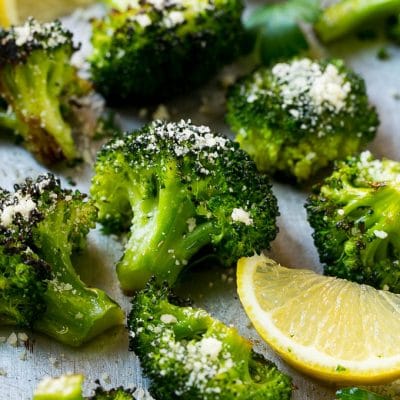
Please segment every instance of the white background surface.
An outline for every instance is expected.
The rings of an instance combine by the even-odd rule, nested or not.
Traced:
[[[55,376],[68,372],[78,372],[86,374],[86,393],[89,393],[95,379],[100,379],[106,387],[122,385],[146,388],[147,383],[141,374],[139,364],[134,354],[127,351],[128,339],[126,331],[121,327],[95,340],[83,348],[75,349],[68,348],[40,335],[27,332],[34,341],[33,351],[25,351],[24,346],[12,347],[7,344],[0,344],[0,370],[3,374],[0,378],[0,399],[15,400],[30,399],[37,382],[45,375]],[[345,43],[331,48],[331,54],[344,57],[350,65],[366,79],[371,102],[377,106],[381,120],[381,124],[377,138],[369,147],[375,155],[400,160],[400,101],[396,101],[392,95],[400,92],[400,49],[393,46],[387,47],[392,57],[389,61],[379,61],[375,55],[382,44],[349,40]],[[284,364],[259,338],[243,311],[237,298],[233,270],[228,271],[232,279],[227,279],[222,275],[228,272],[211,268],[207,270],[195,270],[186,274],[181,285],[181,291],[194,297],[197,305],[204,307],[211,313],[225,322],[237,326],[240,332],[247,337],[254,339],[256,347],[292,376],[296,389],[293,396],[294,400],[318,400],[334,398],[334,388],[319,383],[303,376]],[[305,267],[321,270],[311,237],[311,231],[307,223],[303,204],[308,192],[306,188],[293,188],[286,184],[274,182],[274,191],[278,198],[281,214],[279,221],[280,232],[272,247],[271,255],[282,264],[291,267]],[[81,277],[88,283],[104,289],[127,310],[129,306],[129,299],[120,292],[113,266],[121,254],[121,244],[113,238],[103,236],[97,231],[89,234],[89,248],[79,260]],[[0,185],[10,189],[13,183],[22,181],[26,176],[34,176],[46,170],[22,148],[14,145],[13,140],[3,139],[0,143]],[[201,97],[208,96],[215,103],[219,103],[219,97],[203,90],[168,106],[173,117],[192,118],[195,123],[209,123],[213,129],[229,134],[221,114],[207,115],[198,112]],[[63,177],[72,176],[81,190],[87,191],[92,170],[87,166],[76,169],[62,169],[57,172]],[[143,122],[136,118],[137,112],[126,110],[122,112],[125,127],[139,126]],[[0,336],[8,337],[14,329],[0,329]],[[74,30],[78,30],[77,19],[69,19],[69,24]],[[80,29],[79,39],[85,38],[85,30]]]

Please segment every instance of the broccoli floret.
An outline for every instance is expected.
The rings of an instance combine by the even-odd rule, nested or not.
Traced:
[[[400,163],[386,159],[377,160],[367,151],[362,154],[337,163],[334,172],[320,185],[314,188],[314,192],[307,201],[306,207],[310,224],[314,230],[313,236],[325,273],[358,282],[368,284],[380,289],[388,289],[394,292],[400,293],[400,240],[399,232],[400,196],[399,185]]]
[[[347,388],[341,389],[336,392],[336,398],[340,400],[390,400],[390,398],[385,396],[382,396],[372,392],[362,389],[354,387],[350,388]]]
[[[260,171],[296,177],[297,181],[305,181],[333,160],[352,155],[374,138],[379,121],[375,108],[369,105],[364,82],[358,75],[346,68],[341,60],[321,61],[312,61],[305,58],[285,63],[278,63],[272,69],[261,68],[241,80],[229,90],[227,101],[227,121],[237,135],[236,139],[255,161]]]
[[[175,282],[180,272],[200,250],[210,247],[224,265],[233,265],[241,256],[252,255],[256,251],[267,248],[277,233],[276,220],[278,213],[277,203],[267,177],[258,173],[255,165],[245,152],[233,141],[213,133],[206,126],[194,126],[190,122],[168,123],[155,121],[139,130],[128,134],[123,138],[113,140],[102,149],[97,158],[91,192],[95,203],[99,210],[99,220],[108,232],[122,232],[130,229],[130,236],[126,246],[124,255],[118,264],[117,271],[122,288],[128,290],[141,289],[152,275],[156,275],[159,281],[167,280],[171,284]]]
[[[372,20],[386,17],[400,12],[400,0],[342,0],[333,4],[324,10],[319,19],[315,25],[315,29],[320,38],[325,42],[330,42],[340,38],[364,26],[368,26]]]
[[[309,45],[304,33],[300,27],[300,23],[314,23],[320,14],[320,0],[290,0],[288,1],[271,4],[263,4],[252,11],[249,17],[244,20],[244,26],[255,38],[255,49],[256,53],[260,58],[263,64],[268,65],[278,61],[287,59],[309,50]]]
[[[81,97],[90,91],[90,84],[78,77],[76,68],[70,65],[72,53],[76,50],[72,41],[72,34],[63,28],[60,22],[40,24],[30,17],[24,25],[4,30],[0,29],[0,94],[9,105],[12,111],[7,114],[0,114],[0,124],[17,132],[24,140],[26,147],[41,161],[48,164],[64,159],[71,160],[75,158],[77,154],[72,134],[72,124],[67,120],[71,115],[71,102],[74,97]],[[14,124],[10,126],[10,116],[14,119]]]
[[[130,1],[125,2],[111,1],[113,8],[103,20],[94,20],[92,40],[94,51],[90,59],[92,78],[98,91],[104,95],[109,102],[119,103],[127,101],[138,104],[157,102],[190,90],[206,82],[224,65],[230,63],[242,53],[244,46],[244,31],[240,21],[243,7],[241,0],[209,0],[195,1],[189,0],[169,1],[147,0],[142,2]]]
[[[84,400],[82,392],[82,387],[84,376],[80,374],[73,374],[69,375],[65,375],[55,378],[44,378],[39,384],[34,394],[33,400]],[[96,389],[94,395],[86,398],[88,400],[135,400],[132,390],[125,389],[121,387],[114,389],[106,390],[99,386]]]
[[[82,386],[84,378],[82,374],[71,374],[69,375],[63,375],[59,377],[55,378],[44,378],[38,385],[33,396],[33,400],[83,400],[82,390]]]
[[[5,324],[31,327],[69,345],[77,346],[117,324],[122,324],[123,314],[119,306],[101,290],[89,288],[81,281],[71,262],[72,253],[84,247],[86,234],[95,226],[97,211],[91,201],[85,201],[85,195],[60,188],[60,181],[50,174],[38,176],[36,181],[28,179],[22,185],[15,185],[15,193],[10,193],[3,190],[0,194],[0,252],[1,268],[0,303],[1,321]]]
[[[138,356],[145,374],[151,378],[150,392],[155,399],[170,400],[177,399],[198,400],[229,400],[233,399],[250,400],[272,399],[276,400],[291,399],[291,379],[279,371],[273,363],[253,351],[251,343],[239,335],[236,329],[228,326],[213,318],[204,310],[191,307],[172,294],[167,284],[160,286],[150,281],[143,290],[137,293],[132,302],[132,310],[128,318],[131,340],[131,348]]]

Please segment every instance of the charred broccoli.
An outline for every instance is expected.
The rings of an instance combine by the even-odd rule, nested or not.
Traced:
[[[72,55],[75,50],[72,40],[72,34],[64,29],[59,22],[41,24],[30,17],[24,25],[4,30],[0,29],[0,95],[9,105],[10,109],[7,114],[0,114],[0,126],[13,129],[22,137],[27,148],[41,161],[47,164],[63,159],[71,160],[75,158],[77,154],[72,134],[72,124],[68,122],[71,112],[71,103],[75,97],[80,97],[91,91],[89,83],[79,78],[76,69],[70,64]]]
[[[360,155],[337,163],[334,172],[320,185],[314,188],[314,193],[309,197],[306,207],[310,224],[314,230],[313,236],[326,274],[332,275],[399,293],[400,289],[400,229],[397,224],[400,216],[399,185],[400,163],[386,159],[377,160],[368,152],[364,152]]]
[[[200,400],[251,400],[272,399],[277,400],[290,399],[292,390],[290,378],[279,371],[276,366],[261,355],[253,351],[251,343],[239,335],[236,329],[227,326],[212,317],[203,310],[188,306],[172,294],[167,285],[159,286],[151,280],[143,290],[137,293],[132,302],[132,310],[128,319],[131,338],[131,347],[139,357],[143,370],[152,380],[150,391],[155,399],[169,400],[175,399]]]
[[[332,160],[344,158],[355,153],[374,138],[379,121],[375,109],[369,105],[364,82],[360,77],[345,67],[342,61],[336,60],[316,62],[305,58],[277,64],[272,69],[262,68],[241,80],[229,90],[227,101],[227,120],[233,130],[237,135],[236,139],[255,161],[260,171],[294,176],[298,181],[307,180],[320,169],[328,165]]]
[[[92,400],[135,400],[132,390],[125,389],[121,387],[114,389],[106,390],[101,387],[97,387],[93,396],[87,397],[84,398],[82,392],[82,386],[84,378],[83,375],[77,374],[73,374],[69,375],[65,375],[55,378],[44,378],[39,384],[33,396],[33,400],[85,400],[83,399]]]
[[[0,192],[0,324],[32,328],[53,337],[63,343],[75,346],[79,345],[113,326],[123,322],[123,314],[119,306],[101,290],[89,288],[81,281],[71,262],[72,253],[84,247],[86,235],[95,225],[97,211],[91,201],[85,201],[85,195],[60,188],[60,181],[50,174],[38,176],[36,181],[28,179],[22,185],[15,185],[15,193],[4,190]]]
[[[277,232],[276,219],[278,213],[277,202],[267,178],[257,172],[255,164],[237,144],[228,139],[213,133],[206,126],[194,126],[190,122],[168,123],[155,121],[139,130],[128,134],[123,138],[112,140],[99,153],[95,166],[95,175],[92,181],[91,193],[99,212],[99,219],[106,231],[116,233],[131,230],[124,254],[117,267],[118,276],[123,290],[141,289],[152,275],[156,275],[159,281],[167,280],[171,284],[175,282],[180,272],[201,249],[209,246],[224,265],[232,265],[241,257],[269,247]]]
[[[110,1],[111,10],[104,19],[94,21],[92,40],[94,51],[90,59],[92,79],[97,89],[110,102],[122,102],[127,100],[137,104],[157,102],[192,89],[207,81],[221,67],[237,58],[242,52],[244,40],[243,28],[241,24],[241,15],[243,7],[241,0],[204,0],[200,1],[186,0],[171,1],[167,0],[147,0],[139,2],[138,1]]]
[[[325,42],[330,42],[340,38],[358,29],[370,24],[372,20],[387,17],[394,14],[399,14],[400,10],[400,0],[341,0],[333,4],[324,10],[319,19],[315,25],[315,29],[321,39]]]

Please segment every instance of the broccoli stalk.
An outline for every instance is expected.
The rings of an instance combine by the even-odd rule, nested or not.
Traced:
[[[132,390],[125,389],[121,387],[115,389],[107,390],[100,387],[97,387],[93,396],[83,398],[82,387],[84,379],[84,376],[80,374],[71,374],[69,375],[65,375],[55,378],[45,378],[40,382],[35,391],[33,398],[33,400],[85,400],[83,399],[92,400],[135,400]]]
[[[386,17],[400,12],[400,0],[341,0],[324,10],[319,19],[315,25],[315,29],[321,39],[325,42],[330,42],[340,38],[368,23],[371,20]]]
[[[167,285],[160,286],[152,282],[148,283],[145,289],[137,293],[132,302],[132,310],[128,319],[128,325],[131,332],[131,347],[139,357],[143,370],[151,379],[150,391],[155,399],[172,400],[172,399],[209,400],[251,399],[258,400],[269,398],[277,400],[290,399],[292,390],[290,378],[280,372],[273,363],[253,351],[250,342],[240,336],[236,330],[213,318],[203,310],[191,307],[174,296]]]
[[[0,204],[0,242],[6,250],[4,258],[15,278],[7,270],[7,264],[3,262],[1,279],[4,283],[0,289],[1,298],[8,301],[11,309],[19,311],[23,317],[16,320],[15,324],[21,326],[29,326],[58,340],[69,345],[78,346],[111,327],[122,323],[124,313],[102,290],[89,288],[81,281],[71,262],[72,253],[83,248],[85,244],[85,238],[90,229],[94,227],[97,212],[91,201],[84,201],[85,196],[79,193],[61,189],[59,181],[49,174],[40,177],[34,182],[28,179],[23,185],[17,185],[15,194],[4,192]],[[24,266],[16,262],[22,257],[39,260],[36,262],[44,265],[46,274],[40,273],[41,269],[34,269],[23,281],[20,272],[24,272]],[[10,291],[13,286],[18,277],[19,290]],[[14,258],[9,254],[18,254]],[[22,300],[25,307],[21,308]],[[10,321],[4,320],[5,325]]]
[[[231,265],[242,255],[249,255],[268,247],[276,232],[275,220],[278,212],[276,201],[267,178],[257,173],[255,165],[243,151],[232,141],[214,134],[206,127],[198,127],[182,121],[178,123],[164,123],[157,121],[121,139],[114,139],[102,149],[97,159],[91,192],[99,211],[99,220],[109,232],[124,232],[130,228],[130,236],[125,248],[125,253],[117,267],[118,276],[123,290],[133,290],[143,287],[150,276],[155,275],[160,282],[165,280],[172,284],[193,256],[206,247],[210,247],[224,265]]]
[[[77,154],[72,134],[72,126],[67,119],[71,108],[70,101],[74,96],[78,97],[88,93],[90,89],[90,85],[78,77],[76,68],[70,65],[70,60],[75,49],[72,42],[72,34],[62,28],[59,22],[40,24],[31,18],[21,27],[13,27],[9,30],[0,30],[0,94],[10,106],[18,125],[13,124],[11,120],[2,115],[0,122],[9,128],[13,128],[23,137],[26,147],[31,151],[43,162],[47,164],[63,159],[71,160],[76,158]]]
[[[374,160],[370,152],[365,152],[358,156],[336,164],[336,170],[318,187],[314,188],[314,194],[310,196],[306,205],[309,221],[314,230],[313,237],[323,263],[325,273],[361,283],[366,283],[381,289],[388,289],[395,292],[400,292],[400,225],[397,218],[400,213],[400,188],[397,177],[400,171],[400,163],[388,160]]]
[[[96,336],[110,327],[121,322],[121,311],[104,292],[98,289],[89,288],[81,281],[72,264],[71,257],[74,249],[71,237],[77,234],[76,230],[82,230],[74,240],[81,246],[80,242],[88,232],[89,228],[94,228],[94,222],[96,214],[95,209],[91,203],[79,204],[75,205],[62,202],[59,202],[53,211],[44,218],[33,232],[35,244],[41,257],[52,267],[52,273],[56,278],[49,283],[45,296],[47,307],[46,312],[34,325],[35,329],[59,340],[71,344],[78,345]],[[66,332],[64,327],[69,327]]]

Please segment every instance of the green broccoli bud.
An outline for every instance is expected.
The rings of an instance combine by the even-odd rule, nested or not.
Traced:
[[[400,293],[400,249],[398,217],[400,213],[400,200],[399,183],[400,163],[385,159],[376,161],[368,151],[360,155],[337,163],[334,171],[321,185],[314,188],[314,192],[308,199],[306,207],[310,224],[314,230],[313,236],[325,273],[361,283],[365,283],[380,289],[387,289],[396,293]]]
[[[243,52],[244,32],[241,22],[241,15],[243,8],[241,0],[207,0],[201,1],[183,0],[172,2],[151,0],[144,2],[129,2],[111,1],[112,9],[105,18],[93,22],[92,42],[94,51],[90,58],[92,79],[97,89],[110,102],[123,102],[127,100],[137,104],[154,103],[193,89],[209,80],[222,66],[231,62]]]
[[[123,314],[119,306],[101,290],[89,288],[81,281],[72,264],[71,257],[74,252],[83,248],[85,244],[85,238],[91,228],[95,226],[97,211],[91,201],[85,201],[85,195],[60,188],[60,182],[52,174],[41,175],[36,181],[28,179],[21,185],[15,185],[15,193],[2,192],[0,199],[0,245],[6,249],[0,258],[4,259],[0,269],[2,273],[0,290],[1,298],[8,299],[11,308],[20,311],[22,315],[22,324],[18,318],[14,324],[31,325],[36,330],[55,338],[59,341],[73,346],[77,346],[123,321]],[[26,268],[27,261],[37,258],[36,262],[47,266],[47,274],[43,274],[30,262],[31,268]],[[31,294],[27,299],[27,293],[33,288]],[[4,323],[10,322],[4,317]]]
[[[340,400],[390,400],[390,398],[385,396],[382,396],[372,392],[354,387],[350,388],[347,388],[341,389],[336,392],[336,398]]]
[[[237,144],[228,139],[212,133],[207,126],[193,126],[190,122],[168,123],[156,121],[119,139],[114,139],[101,150],[96,161],[91,193],[94,201],[99,210],[99,219],[107,232],[124,232],[130,228],[130,236],[125,248],[125,253],[116,268],[122,289],[129,290],[141,289],[152,275],[156,275],[159,282],[166,281],[173,284],[181,271],[200,250],[210,247],[224,265],[232,265],[242,256],[248,256],[267,248],[277,233],[276,220],[278,213],[277,202],[267,178],[257,172],[255,165],[245,152],[239,149]]]
[[[42,162],[50,164],[61,159],[73,160],[77,155],[72,135],[72,124],[67,120],[71,110],[71,101],[74,96],[79,97],[89,92],[90,87],[89,83],[77,77],[77,69],[70,65],[71,56],[75,50],[72,40],[72,34],[64,29],[59,22],[40,24],[31,18],[22,26],[12,27],[8,30],[0,30],[0,94],[10,106],[12,114],[0,114],[0,125],[15,130],[24,140],[26,146]],[[15,119],[13,124],[8,117]]]
[[[284,60],[297,55],[302,52],[309,50],[308,42],[303,32],[299,26],[300,22],[309,23],[314,23],[318,17],[320,12],[320,0],[290,0],[282,3],[272,4],[264,4],[256,8],[244,22],[245,27],[255,38],[255,51],[260,58],[263,64],[268,65],[277,61]]]
[[[84,400],[82,392],[82,388],[84,376],[80,374],[73,374],[69,375],[65,375],[55,378],[44,378],[39,384],[34,394],[33,400]],[[134,400],[133,391],[119,387],[114,389],[106,390],[99,386],[95,390],[95,395],[84,398],[88,400]]]
[[[83,400],[82,389],[83,379],[84,379],[83,375],[77,374],[73,374],[69,375],[65,375],[55,378],[44,378],[39,384],[37,388],[34,393],[33,400]]]
[[[132,302],[132,310],[128,319],[131,338],[131,348],[138,356],[145,374],[151,379],[150,393],[157,399],[170,400],[174,399],[197,400],[229,400],[233,399],[250,400],[272,399],[277,400],[290,399],[292,390],[290,378],[279,371],[273,363],[253,351],[251,343],[239,335],[236,329],[228,326],[213,318],[204,310],[188,306],[170,292],[168,285],[159,286],[153,282],[149,282],[145,289],[137,293]]]
[[[324,10],[319,19],[315,25],[315,29],[320,38],[325,42],[330,42],[340,38],[358,29],[368,25],[372,20],[387,17],[393,14],[398,14],[400,11],[400,0],[341,0]]]
[[[272,69],[260,68],[250,75],[245,77],[230,89],[227,100],[227,120],[233,131],[237,133],[236,139],[255,161],[260,171],[296,177],[297,181],[305,181],[332,161],[354,154],[374,138],[379,122],[375,108],[369,105],[364,82],[359,76],[345,67],[343,61],[337,60],[315,62],[305,58],[277,64]]]

